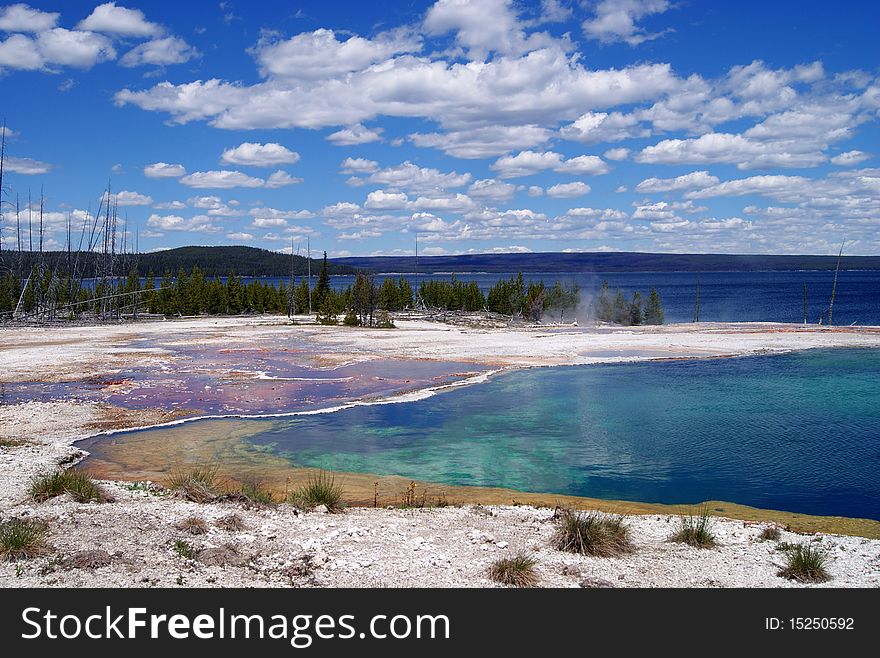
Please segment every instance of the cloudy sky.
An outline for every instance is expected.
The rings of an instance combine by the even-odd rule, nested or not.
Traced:
[[[7,124],[3,201],[3,249],[15,248],[17,196],[23,224],[43,189],[49,249],[65,244],[68,216],[77,229],[96,210],[107,184],[141,251],[191,244],[244,244],[282,251],[306,244],[336,256],[411,253],[417,234],[422,253],[629,250],[670,252],[833,253],[845,238],[849,254],[880,254],[880,48],[876,47],[880,4],[858,0],[837,2],[665,0],[374,0],[370,2],[202,0],[55,1],[0,5],[0,116]]]

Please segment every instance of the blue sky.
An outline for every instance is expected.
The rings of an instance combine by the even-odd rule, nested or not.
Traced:
[[[879,5],[868,2],[601,0],[472,0],[340,2],[136,1],[104,2],[58,1],[0,5],[0,116],[8,123],[1,227],[4,249],[16,247],[16,197],[22,224],[43,189],[49,248],[64,246],[68,216],[77,228],[96,210],[106,184],[141,251],[191,244],[246,244],[280,251],[311,245],[336,256],[411,253],[417,234],[422,254],[506,251],[616,250],[749,253],[833,253],[845,238],[849,254],[880,254],[880,73],[876,40]]]

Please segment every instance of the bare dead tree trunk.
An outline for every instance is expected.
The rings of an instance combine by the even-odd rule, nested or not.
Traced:
[[[838,257],[835,271],[835,275],[829,307],[828,322],[829,326],[833,326],[833,310],[838,280],[839,271],[843,248],[845,244],[845,239],[841,246]]]

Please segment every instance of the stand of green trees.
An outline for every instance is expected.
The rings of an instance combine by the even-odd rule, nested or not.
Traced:
[[[322,324],[337,324],[341,315],[343,324],[351,326],[394,327],[389,313],[418,307],[471,312],[489,311],[536,321],[547,318],[562,322],[573,317],[581,303],[581,295],[577,285],[566,285],[558,281],[547,287],[543,281],[526,283],[522,274],[495,283],[485,296],[475,281],[464,282],[453,277],[451,281],[428,279],[421,282],[416,292],[405,277],[384,279],[378,286],[374,274],[360,272],[352,285],[340,290],[331,287],[327,258],[325,254],[315,287],[310,287],[307,277],[293,278],[277,286],[256,280],[248,283],[231,271],[224,280],[208,277],[197,265],[188,272],[182,268],[174,275],[168,270],[159,278],[151,271],[142,282],[138,269],[132,269],[124,280],[104,281],[92,287],[82,287],[58,271],[46,269],[42,274],[35,268],[26,286],[14,272],[0,272],[0,317],[11,317],[15,310],[25,317],[36,309],[52,308],[50,316],[41,311],[41,319],[70,319],[94,316],[116,318],[147,313],[168,316],[263,314],[302,315],[314,312]],[[664,316],[659,296],[654,288],[644,302],[639,292],[627,301],[619,289],[613,294],[605,282],[591,313],[600,321],[624,325],[663,324]]]
[[[626,299],[619,288],[612,294],[606,280],[602,286],[595,307],[596,319],[600,321],[627,326],[631,326],[644,324],[651,325],[662,325],[664,321],[664,314],[659,294],[652,288],[647,300],[643,301],[642,295],[636,291],[630,301]]]

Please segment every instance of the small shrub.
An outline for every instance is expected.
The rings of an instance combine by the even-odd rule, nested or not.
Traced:
[[[30,495],[36,502],[42,502],[67,493],[75,500],[80,503],[93,502],[101,503],[110,501],[110,497],[102,489],[89,475],[81,471],[70,469],[39,475],[33,478],[30,488]]]
[[[291,503],[303,509],[312,509],[320,505],[324,505],[330,513],[341,512],[344,507],[342,486],[336,483],[335,479],[331,474],[321,471],[310,479],[291,494],[290,499]]]
[[[24,445],[28,445],[30,442],[22,439],[18,439],[0,438],[0,448],[10,448],[19,447]]]
[[[14,561],[36,557],[49,552],[45,542],[46,525],[38,522],[19,519],[11,519],[0,524],[0,557],[6,561]]]
[[[220,518],[215,521],[215,526],[225,531],[234,532],[240,531],[245,529],[245,524],[241,517],[237,514],[233,513]]]
[[[832,578],[825,568],[828,560],[827,553],[821,548],[810,543],[798,545],[787,551],[787,564],[778,574],[779,576],[804,583],[827,582]]]
[[[592,512],[584,515],[569,509],[560,511],[557,530],[552,540],[554,547],[560,550],[598,557],[613,557],[632,552],[633,548],[630,537],[630,531],[623,516]]]
[[[401,508],[424,508],[427,504],[427,495],[424,491],[419,498],[416,492],[417,486],[415,481],[411,481],[401,496]]]
[[[499,559],[490,565],[488,575],[491,580],[506,585],[516,587],[535,587],[538,583],[538,577],[535,571],[536,561],[532,556],[526,553],[519,553],[513,556]]]
[[[255,481],[243,484],[240,489],[240,494],[248,499],[252,503],[260,505],[268,505],[275,502],[272,492],[263,486],[260,482]]]
[[[197,466],[186,469],[179,469],[172,472],[168,479],[168,487],[178,495],[193,502],[202,503],[210,502],[216,499],[219,493],[219,487],[216,466]]]
[[[343,322],[343,326],[353,327],[360,326],[360,321],[358,317],[353,308],[348,310],[348,311],[344,317]]]
[[[195,535],[200,535],[208,532],[208,527],[206,522],[201,518],[194,516],[190,516],[178,522],[175,527],[179,530]]]
[[[175,540],[173,547],[174,551],[181,557],[187,559],[196,559],[196,551],[189,543],[183,540]]]
[[[376,322],[376,327],[382,329],[392,329],[396,328],[396,326],[391,318],[390,314],[384,310],[380,310],[377,315]]]
[[[799,545],[798,544],[794,544],[787,542],[779,542],[775,548],[778,551],[783,552],[787,552],[792,551],[797,549]]]
[[[774,526],[770,526],[763,529],[759,536],[761,540],[768,541],[778,541],[780,537],[780,531],[778,527]]]
[[[697,548],[711,548],[717,544],[712,529],[713,521],[708,507],[702,506],[694,513],[681,515],[679,528],[669,539],[674,542],[684,543]]]

